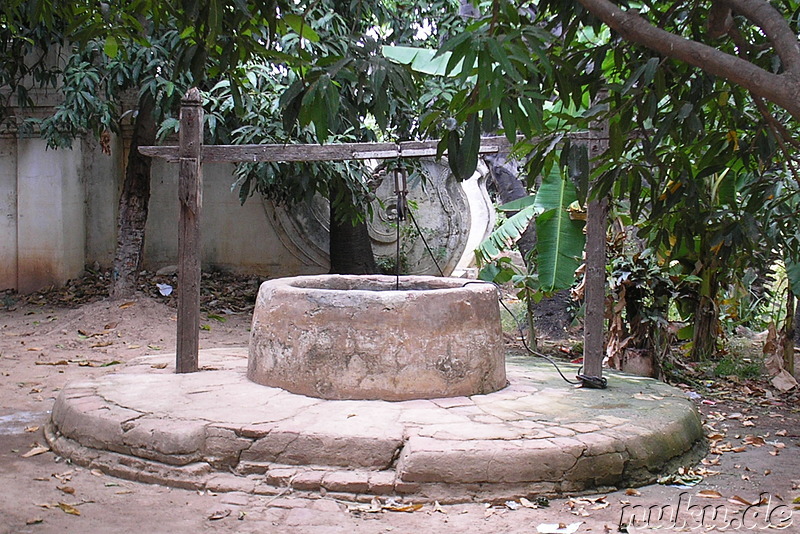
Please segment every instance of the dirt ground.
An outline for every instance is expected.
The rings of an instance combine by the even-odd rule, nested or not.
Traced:
[[[270,497],[190,491],[131,482],[75,466],[45,450],[42,429],[57,394],[66,382],[107,374],[134,357],[157,352],[174,352],[176,321],[173,296],[161,296],[150,278],[142,294],[129,301],[98,300],[97,292],[78,284],[44,296],[6,296],[0,320],[0,533],[44,533],[169,532],[173,534],[205,532],[379,533],[392,532],[485,532],[489,533],[699,531],[749,531],[785,527],[782,532],[800,532],[800,407],[796,396],[781,396],[759,381],[734,383],[693,394],[707,425],[711,451],[704,461],[674,480],[684,485],[655,484],[647,487],[545,500],[530,496],[528,500],[443,506],[397,506],[385,502],[357,505],[319,496],[303,499],[288,488],[282,495]],[[252,303],[258,280],[237,281],[217,278],[209,281],[203,297],[201,348],[247,345]]]

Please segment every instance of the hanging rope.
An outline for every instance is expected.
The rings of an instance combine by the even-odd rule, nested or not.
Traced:
[[[431,259],[436,267],[438,271],[440,276],[444,277],[445,276],[442,269],[439,264],[434,255],[424,236],[411,211],[409,211],[408,214],[418,233],[421,238],[426,249]]]
[[[407,187],[407,171],[402,161],[398,158],[394,171],[394,176],[396,200],[396,286],[396,290],[399,290],[399,283],[401,262],[400,247],[401,243],[400,228],[401,222],[406,220],[406,216],[409,212],[408,208],[407,199],[408,190]]]

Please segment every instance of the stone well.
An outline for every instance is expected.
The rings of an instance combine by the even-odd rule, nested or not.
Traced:
[[[422,276],[395,277],[384,276],[319,275],[270,280],[261,285],[255,308],[250,340],[247,376],[251,381],[295,393],[325,399],[368,399],[392,401],[476,395],[498,391],[507,385],[497,291],[492,284],[469,282],[463,279]]]

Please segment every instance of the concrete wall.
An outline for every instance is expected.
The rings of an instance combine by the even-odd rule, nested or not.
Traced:
[[[116,239],[118,204],[126,157],[125,146],[116,136],[111,142],[111,155],[104,154],[94,140],[76,141],[72,150],[48,150],[44,140],[10,135],[0,136],[0,290],[11,289],[26,293],[52,285],[60,285],[80,275],[86,266],[108,268],[113,262]],[[327,272],[327,235],[325,228],[326,210],[277,209],[256,194],[240,206],[237,190],[231,191],[234,167],[230,164],[206,164],[204,168],[204,189],[201,223],[204,269],[217,268],[274,277]],[[178,165],[155,159],[151,179],[152,186],[143,269],[154,270],[177,263],[177,241],[179,208],[177,190]],[[458,209],[460,226],[469,226],[468,212],[476,210],[473,201]],[[432,209],[443,210],[462,194],[448,193],[443,184],[444,197]],[[491,221],[485,221],[466,233],[482,236],[491,228]],[[477,202],[491,206],[483,188]],[[385,244],[394,254],[395,244]],[[452,216],[444,211],[437,218]],[[431,225],[446,228],[441,223]]]
[[[102,154],[97,141],[90,139],[84,142],[83,164],[86,186],[85,190],[86,198],[86,264],[92,266],[96,263],[104,268],[112,265],[116,243],[118,204],[124,170],[125,149],[122,142],[117,136],[113,136],[110,145],[111,155]]]
[[[250,198],[241,206],[237,190],[231,190],[234,168],[233,164],[205,164],[203,168],[203,203],[201,215],[201,237],[203,244],[202,263],[206,266],[236,271],[258,273],[269,277],[319,273],[319,269],[304,263],[288,250],[281,240],[269,206],[257,195]],[[154,270],[177,262],[177,231],[179,216],[179,208],[177,188],[178,165],[156,159],[152,172],[150,210],[146,231],[145,268]]]
[[[0,288],[17,288],[17,148],[16,138],[2,137],[0,141]]]
[[[0,217],[2,228],[0,243],[0,288],[10,288],[28,292],[50,285],[57,285],[80,274],[84,270],[86,245],[84,184],[82,177],[82,150],[79,142],[73,150],[46,150],[46,142],[37,138],[22,138],[4,137],[0,143]]]

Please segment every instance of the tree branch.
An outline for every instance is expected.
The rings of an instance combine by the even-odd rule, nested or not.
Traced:
[[[622,10],[609,0],[578,0],[585,8],[627,40],[642,45],[668,57],[679,60],[737,84],[757,95],[776,104],[789,112],[795,119],[800,120],[800,76],[790,71],[779,75],[765,70],[747,61],[699,42],[690,40],[656,27],[634,12]],[[746,2],[759,0],[728,0],[732,2]]]
[[[796,74],[800,73],[800,47],[797,36],[792,30],[781,13],[774,8],[767,2],[760,0],[717,0],[713,3],[726,5],[732,9],[738,14],[744,16],[760,28],[772,43],[777,54],[780,58],[785,70]]]
[[[776,140],[786,159],[787,165],[796,183],[800,186],[800,175],[796,166],[792,153],[787,147],[787,143],[791,144],[794,149],[800,148],[800,141],[794,138],[782,123],[781,123],[773,116],[764,100],[757,96],[753,95],[753,99],[757,108],[775,135]]]

